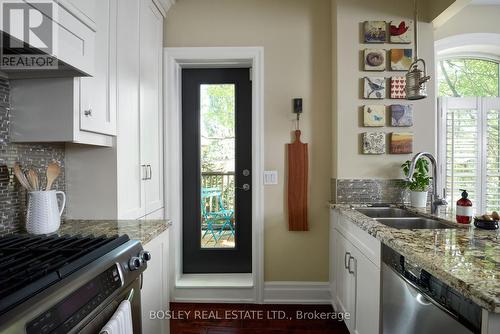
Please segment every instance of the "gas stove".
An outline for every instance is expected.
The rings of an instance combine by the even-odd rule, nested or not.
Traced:
[[[0,333],[98,333],[122,300],[126,298],[132,299],[134,327],[140,333],[140,298],[141,276],[150,257],[149,253],[144,251],[139,241],[129,239],[128,235],[111,237],[99,236],[36,236],[20,234],[0,237]]]

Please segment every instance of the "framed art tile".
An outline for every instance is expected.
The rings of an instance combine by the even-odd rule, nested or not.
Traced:
[[[365,43],[385,43],[387,40],[387,23],[384,21],[364,21],[364,39]]]
[[[384,77],[364,77],[364,90],[363,97],[367,99],[381,99],[385,98],[386,94],[386,81]]]
[[[413,39],[413,21],[409,20],[404,20],[400,21],[394,21],[390,22],[389,27],[389,37],[390,43],[397,43],[408,44],[412,43]]]
[[[385,124],[385,105],[365,105],[363,109],[363,123],[365,127],[383,127]]]
[[[398,49],[391,49],[390,52],[390,58],[391,70],[396,71],[407,71],[409,68],[413,60],[412,58],[413,56],[412,54],[413,50],[408,48],[404,49]]]
[[[382,71],[386,69],[386,51],[383,49],[364,49],[364,70],[369,71]]]
[[[384,154],[386,150],[385,145],[385,133],[381,132],[367,132],[362,134],[363,148],[363,154]]]
[[[390,105],[391,115],[391,125],[395,127],[408,127],[413,126],[413,105]]]
[[[394,76],[396,77],[391,77],[390,84],[390,98],[393,99],[405,99],[406,97],[405,89],[406,85],[406,80],[405,76]]]
[[[395,154],[408,154],[413,153],[413,133],[409,132],[405,133],[392,133],[390,139],[390,153]]]

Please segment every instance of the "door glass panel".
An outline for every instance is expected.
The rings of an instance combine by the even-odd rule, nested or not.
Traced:
[[[235,140],[235,84],[201,84],[200,89],[200,128],[201,204],[201,248],[235,248],[235,243]]]

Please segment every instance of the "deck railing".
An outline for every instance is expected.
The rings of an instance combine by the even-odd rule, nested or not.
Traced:
[[[202,172],[201,185],[204,188],[219,188],[222,193],[222,202],[225,209],[230,209],[234,210],[235,177],[234,172]]]

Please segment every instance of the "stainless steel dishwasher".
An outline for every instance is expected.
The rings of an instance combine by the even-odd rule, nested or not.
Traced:
[[[477,305],[426,271],[408,261],[405,257],[384,245],[382,251],[382,310],[383,334],[419,334],[423,333],[430,334],[445,334],[480,333],[481,325],[481,308]]]

